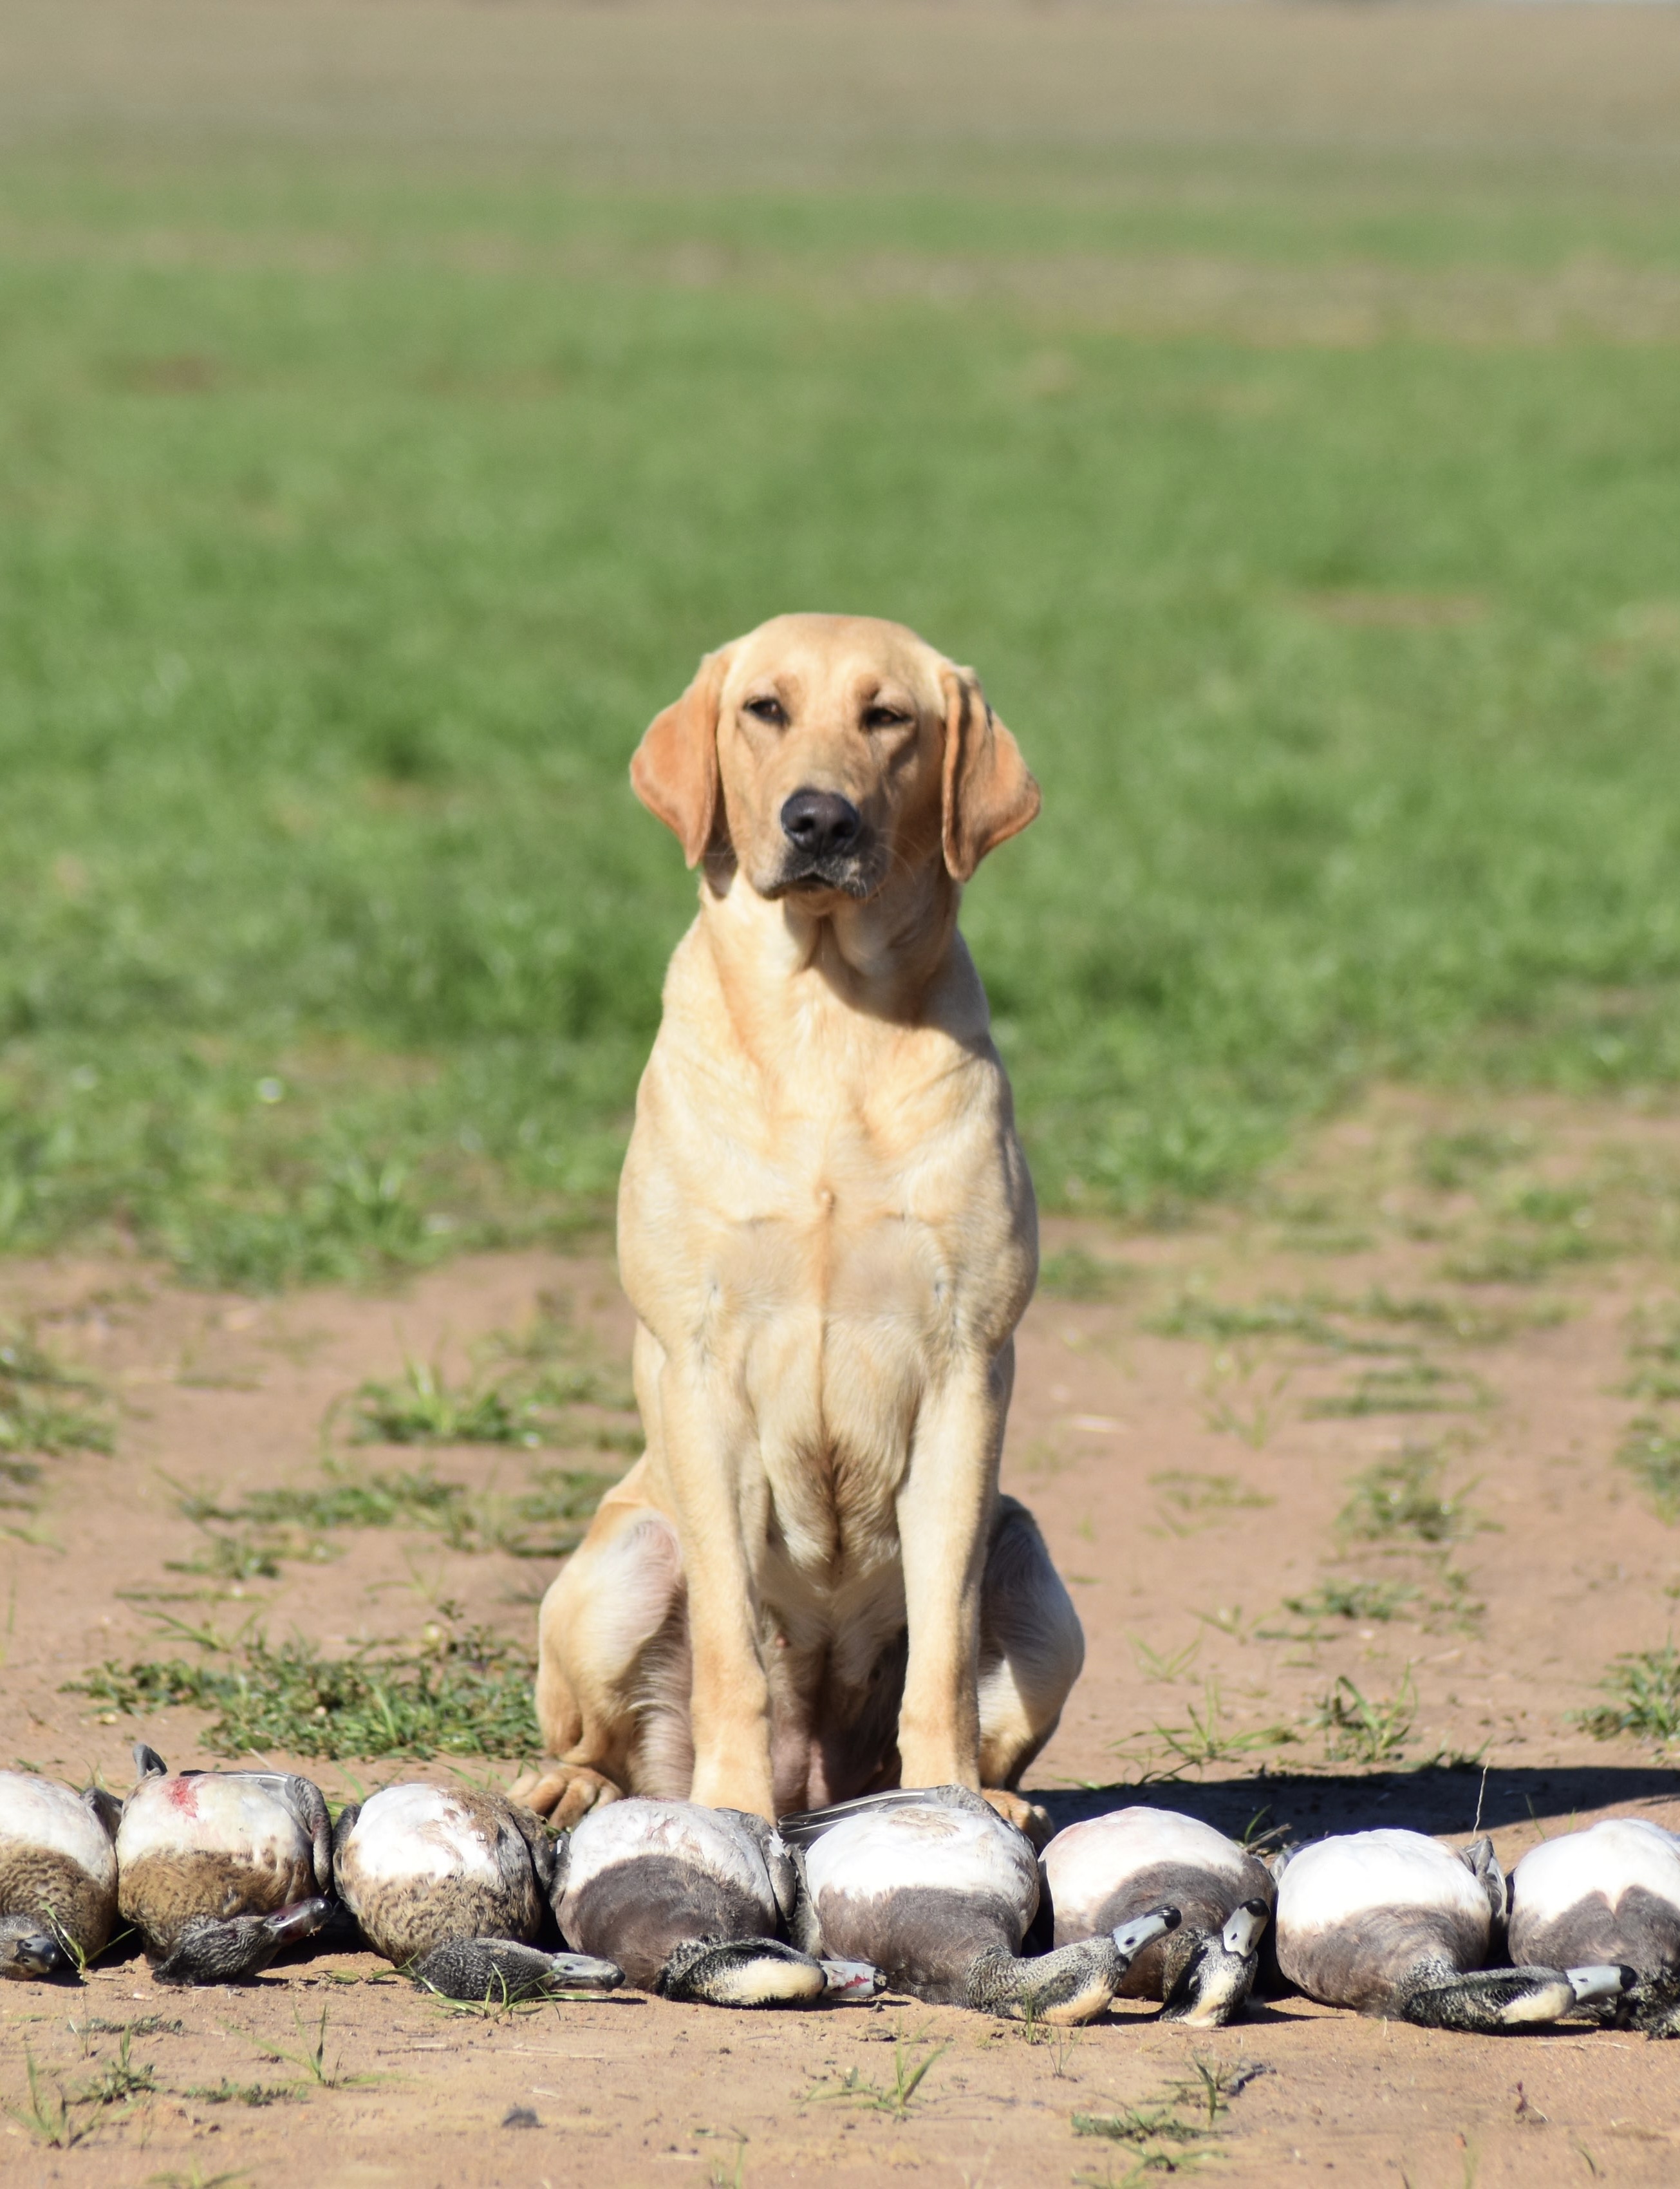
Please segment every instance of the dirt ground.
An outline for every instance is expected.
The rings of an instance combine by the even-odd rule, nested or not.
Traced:
[[[1401,1823],[1462,1841],[1480,1814],[1507,1864],[1538,1837],[1612,1809],[1680,1824],[1680,1780],[1635,1739],[1595,1740],[1574,1724],[1618,1652],[1660,1645],[1680,1587],[1680,1543],[1615,1455],[1654,1400],[1630,1389],[1672,1299],[1680,1120],[1532,1101],[1484,1112],[1392,1096],[1326,1131],[1308,1164],[1244,1210],[1146,1235],[1061,1221],[1047,1225],[1047,1283],[1027,1318],[1004,1479],[1038,1513],[1087,1624],[1089,1666],[1032,1783],[1060,1822],[1135,1797],[1194,1810],[1238,1834]],[[1504,2041],[1425,2033],[1281,2001],[1210,2037],[1162,2028],[1134,2005],[1064,2039],[904,2002],[778,2016],[677,2007],[635,1996],[484,2017],[419,1996],[371,1957],[328,1954],[232,1991],[160,1991],[140,1960],[95,1966],[82,1990],[5,1987],[1,2168],[19,2182],[253,2181],[851,2182],[901,2168],[956,2185],[1128,2181],[1146,2158],[1245,2185],[1329,2171],[1426,2188],[1529,2178],[1663,2183],[1680,2171],[1673,2054],[1631,2036],[1575,2028]],[[206,1763],[201,1715],[174,1709],[132,1721],[62,1687],[99,1661],[177,1654],[159,1621],[304,1634],[333,1654],[371,1640],[415,1644],[440,1609],[529,1641],[548,1565],[397,1527],[335,1530],[327,1558],[237,1582],[189,1571],[206,1538],[180,1507],[184,1490],[319,1482],[325,1424],[342,1451],[346,1395],[420,1357],[465,1377],[472,1350],[559,1306],[580,1348],[611,1369],[627,1355],[629,1323],[603,1250],[460,1259],[390,1297],[317,1292],[269,1302],[180,1292],[136,1264],[11,1265],[0,1273],[0,1315],[98,1380],[116,1411],[115,1452],[54,1459],[0,1550],[7,1611],[0,1760],[127,1789],[137,1734],[178,1764]],[[552,1454],[465,1446],[354,1452],[370,1468],[430,1460],[450,1480],[506,1485]],[[298,1760],[335,1796],[408,1775],[512,1777],[512,1765]],[[1410,1482],[1423,1521],[1383,1528],[1360,1484]],[[1151,2113],[1158,2132],[1140,2143],[1076,2133],[1075,2116]],[[1208,2125],[1196,2062],[1254,2072]],[[155,2084],[102,2106],[76,2096],[122,2062]],[[73,2144],[52,2143],[62,2090]],[[224,2084],[272,2102],[212,2101]]]

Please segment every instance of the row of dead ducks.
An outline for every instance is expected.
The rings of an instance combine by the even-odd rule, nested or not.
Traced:
[[[412,1783],[387,1787],[331,1822],[320,1790],[298,1775],[246,1772],[174,1773],[142,1745],[136,1785],[125,1802],[31,1775],[0,1773],[0,1976],[65,1976],[105,1949],[119,1921],[138,1932],[161,1982],[221,1984],[253,1976],[283,1949],[318,1935],[361,1940],[435,1993],[477,2002],[631,1984],[670,1998],[747,2007],[871,1997],[884,1988],[1013,2018],[1083,2022],[1122,1994],[1162,2000],[1165,2017],[1212,2027],[1238,2013],[1255,1983],[1427,2026],[1492,2032],[1535,2027],[1575,2012],[1662,2037],[1680,2033],[1680,1839],[1645,1819],[1616,1819],[1536,1846],[1506,1879],[1485,1838],[1457,1854],[1416,1833],[1386,1829],[1326,1838],[1269,1864],[1196,1819],[1133,1807],[1067,1827],[1040,1855],[977,1796],[958,1787],[891,1793],[781,1822],[680,1802],[629,1798],[598,1810],[562,1835],[495,1793]]]

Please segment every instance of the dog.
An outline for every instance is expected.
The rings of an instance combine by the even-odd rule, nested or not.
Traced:
[[[981,981],[956,925],[961,890],[984,857],[1036,817],[1039,789],[976,679],[903,626],[868,618],[779,616],[704,658],[688,690],[648,727],[631,767],[634,790],[701,870],[699,913],[670,963],[660,1027],[640,1089],[618,1205],[620,1276],[637,1318],[633,1372],[646,1452],[611,1492],[541,1604],[536,1710],[548,1756],[514,1786],[515,1797],[564,1824],[623,1793],[663,1795],[775,1817],[885,1788],[962,1784],[1036,1834],[1043,1818],[1015,1790],[1055,1727],[1084,1656],[1081,1625],[1031,1515],[998,1489],[1016,1327],[1037,1281],[1037,1208]]]

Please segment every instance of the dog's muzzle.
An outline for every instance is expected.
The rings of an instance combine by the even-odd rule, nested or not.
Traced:
[[[780,874],[768,894],[778,897],[798,891],[839,891],[856,898],[868,897],[880,884],[874,840],[856,806],[840,793],[802,788],[785,800],[779,817],[788,847]]]

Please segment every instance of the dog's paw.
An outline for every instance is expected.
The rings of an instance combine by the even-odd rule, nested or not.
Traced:
[[[526,1807],[562,1829],[569,1829],[593,1809],[621,1798],[622,1790],[607,1777],[587,1766],[546,1758],[521,1775],[509,1790],[508,1800]]]
[[[1004,1819],[1024,1833],[1036,1850],[1042,1851],[1053,1835],[1053,1825],[1046,1810],[1018,1793],[1002,1789],[982,1789],[982,1797]]]

